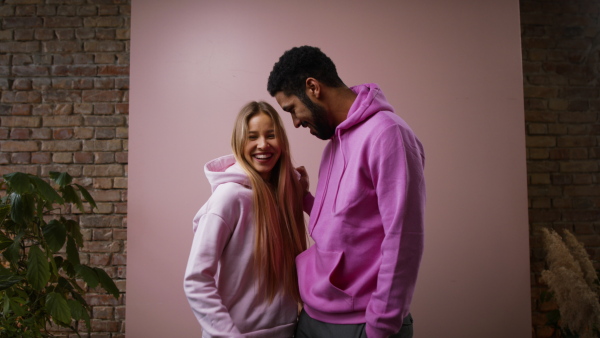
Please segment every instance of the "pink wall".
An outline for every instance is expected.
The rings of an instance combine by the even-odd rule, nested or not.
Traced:
[[[268,0],[246,1],[134,1],[133,5],[131,62],[127,306],[127,337],[200,336],[200,329],[190,310],[182,290],[182,279],[192,237],[191,218],[209,196],[209,186],[203,175],[204,162],[229,152],[229,139],[235,114],[246,101],[264,99],[278,107],[266,91],[266,80],[273,64],[284,51],[296,45],[309,44],[319,46],[334,60],[343,80],[350,85],[366,82],[378,82],[400,115],[412,126],[425,146],[428,193],[426,248],[412,310],[416,323],[416,337],[530,337],[529,258],[524,129],[518,1],[472,0],[378,1],[314,1],[295,2]],[[288,116],[284,115],[296,164],[307,166],[314,190],[323,143],[303,130],[294,130]]]

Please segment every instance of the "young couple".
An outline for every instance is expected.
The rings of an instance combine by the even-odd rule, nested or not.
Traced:
[[[207,162],[205,171],[212,188],[212,195],[194,218],[194,239],[185,275],[184,288],[191,307],[203,330],[203,337],[370,337],[412,337],[412,318],[409,311],[423,249],[425,192],[423,147],[407,124],[397,116],[377,85],[370,83],[349,88],[342,82],[331,59],[315,47],[303,46],[286,51],[274,66],[268,80],[267,89],[284,111],[289,113],[296,128],[305,127],[318,138],[329,141],[323,152],[315,197],[308,192],[308,178],[303,168],[294,169],[284,128],[277,112],[266,102],[251,102],[239,112],[232,136],[233,154]],[[310,215],[308,231],[315,244],[308,248],[303,210]]]

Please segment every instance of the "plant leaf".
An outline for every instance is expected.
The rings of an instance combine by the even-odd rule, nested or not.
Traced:
[[[24,300],[18,297],[11,297],[10,300],[10,308],[16,316],[22,316],[26,314],[27,313],[27,309],[20,304],[24,304]]]
[[[14,192],[18,194],[25,194],[33,192],[33,188],[29,178],[29,175],[21,172],[12,173],[3,175],[4,180],[8,183],[9,191]]]
[[[68,277],[72,278],[76,276],[76,272],[74,266],[71,261],[67,260],[64,260],[62,264],[62,270],[66,273]]]
[[[81,193],[83,197],[92,207],[97,209],[97,205],[96,205],[95,201],[87,189],[86,189],[82,186],[78,184],[75,184],[75,186],[77,186]]]
[[[76,266],[75,269],[78,275],[87,283],[89,287],[94,288],[100,283],[100,279],[98,274],[96,270],[88,266],[80,264],[81,265]]]
[[[38,194],[46,201],[50,203],[57,203],[61,205],[65,203],[62,197],[58,193],[52,186],[42,179],[34,175],[30,175],[29,177],[31,181],[34,185]]]
[[[27,303],[29,298],[27,294],[23,291],[19,289],[17,289],[11,296],[11,297],[16,303],[21,304],[25,304]]]
[[[98,268],[94,268],[94,269],[97,273],[100,281],[101,286],[110,294],[114,296],[117,300],[119,298],[120,294],[120,292],[116,285],[110,276],[102,269]]]
[[[35,214],[35,206],[34,208],[35,201],[31,195],[23,195],[15,193],[10,193],[10,215],[12,220],[19,225],[23,226],[27,222],[34,218]]]
[[[66,324],[70,324],[72,317],[70,308],[65,298],[62,294],[54,292],[49,292],[46,297],[46,309],[53,318],[53,320]]]
[[[63,192],[63,197],[66,202],[72,203],[76,205],[79,210],[83,213],[84,211],[83,204],[81,199],[73,187],[73,186],[69,185],[62,188],[61,189],[62,194]]]
[[[54,263],[57,269],[58,269],[62,268],[64,260],[64,259],[62,256],[58,256],[58,255],[54,257]]]
[[[72,292],[71,295],[73,298],[74,299],[84,306],[84,307],[88,308],[89,306],[85,299],[83,297],[80,293]]]
[[[3,250],[9,246],[13,243],[13,240],[7,236],[1,231],[0,232],[0,250]]]
[[[24,234],[24,232],[20,232],[13,240],[12,244],[7,247],[6,250],[3,251],[3,255],[11,264],[16,265],[19,260],[20,257],[19,252],[20,254],[21,245],[20,241]]]
[[[60,276],[59,281],[59,285],[71,293],[72,295],[78,293],[76,292],[80,292],[85,293],[85,292],[79,285],[75,279],[68,279]]]
[[[2,224],[5,219],[10,213],[10,205],[4,205],[4,204],[0,206],[0,224]]]
[[[66,278],[62,277],[58,277],[57,286],[57,288],[62,289],[69,291],[70,291],[73,289],[70,283]]]
[[[42,231],[45,239],[49,247],[52,252],[58,252],[62,248],[65,243],[67,234],[66,228],[64,224],[57,220],[51,220],[48,224],[43,227]]]
[[[50,276],[49,265],[47,256],[45,255],[37,245],[32,245],[29,250],[28,263],[28,267],[26,275],[28,281],[32,286],[36,290],[41,291],[46,285],[49,280]]]
[[[8,295],[9,294],[5,292],[3,298],[3,314],[7,314],[9,312],[10,306],[10,299]]]
[[[72,182],[72,176],[65,172],[57,172],[51,171],[49,174],[50,178],[61,187],[61,188],[66,186]]]
[[[71,299],[67,300],[73,319],[78,320],[85,320],[86,326],[88,329],[88,334],[91,330],[90,320],[90,316],[87,310],[82,304],[75,300]]]
[[[73,220],[63,220],[63,223],[66,224],[67,231],[73,238],[78,247],[83,247],[83,236],[82,236],[79,223]]]
[[[67,255],[67,259],[72,265],[76,266],[80,264],[80,259],[78,250],[74,240],[73,237],[69,236],[68,237],[66,251]]]
[[[16,275],[11,275],[13,274],[9,275],[0,275],[0,291],[2,291],[11,287],[11,286],[20,282],[23,280],[23,277]]]
[[[16,315],[14,316],[20,317],[26,314],[27,313],[27,309],[16,302],[15,302],[11,300],[11,302],[10,307],[13,312]]]

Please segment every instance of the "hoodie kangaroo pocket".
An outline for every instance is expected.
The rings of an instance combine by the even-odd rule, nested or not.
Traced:
[[[320,311],[333,313],[342,312],[353,311],[353,297],[335,285],[335,281],[339,276],[339,265],[343,258],[343,252],[330,252],[318,250],[314,244],[313,246],[301,254],[297,256],[296,261],[298,271],[299,289],[302,300],[308,305]]]

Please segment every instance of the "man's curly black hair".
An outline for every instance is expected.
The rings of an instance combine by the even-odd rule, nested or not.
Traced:
[[[267,85],[267,89],[271,96],[275,96],[276,93],[281,91],[286,95],[295,95],[301,98],[305,96],[305,81],[308,77],[312,77],[330,87],[340,87],[345,85],[339,77],[335,66],[331,59],[318,48],[309,46],[302,46],[300,47],[295,47],[285,52],[274,66],[269,76]]]

